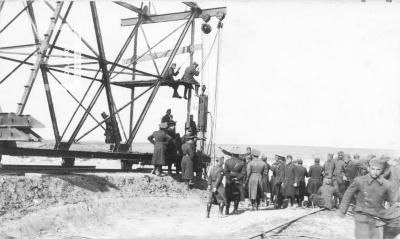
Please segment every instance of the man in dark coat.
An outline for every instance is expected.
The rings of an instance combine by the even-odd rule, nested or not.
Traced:
[[[162,123],[166,122],[168,124],[168,128],[173,120],[172,119],[171,109],[167,109],[166,113],[167,114],[163,116],[161,120],[161,124]]]
[[[193,185],[192,179],[193,181],[194,175],[193,170],[194,166],[193,162],[195,153],[193,143],[194,145],[193,137],[187,137],[185,142],[182,146],[182,152],[183,156],[181,165],[182,171],[182,179],[186,181],[186,182],[189,188]]]
[[[393,192],[391,183],[382,177],[382,174],[386,166],[386,162],[380,159],[375,158],[370,161],[369,166],[369,174],[364,176],[359,177],[354,180],[345,193],[339,209],[339,215],[344,217],[349,207],[352,200],[355,199],[356,203],[353,210],[355,223],[355,239],[366,239],[381,238],[375,217],[379,217],[387,213],[383,205],[384,201],[387,200],[391,206],[395,204],[395,196]]]
[[[166,130],[168,126],[169,125],[165,122],[159,125],[160,129],[157,131],[153,132],[153,134],[148,137],[148,139],[154,146],[154,150],[152,158],[152,163],[154,166],[154,171],[158,177],[162,175],[162,166],[166,164],[166,147],[171,138],[167,133]]]
[[[340,151],[339,150],[337,159],[334,160],[333,180],[333,186],[340,192],[339,197],[340,202],[341,200],[341,198],[344,193],[346,189],[346,187],[344,179],[345,164],[344,159],[344,155],[343,151]]]
[[[229,213],[230,204],[233,200],[234,204],[234,209],[233,213],[236,214],[238,211],[239,201],[244,201],[244,190],[243,186],[244,182],[244,178],[246,173],[245,163],[239,159],[239,155],[241,155],[238,148],[234,147],[230,153],[233,156],[225,162],[224,173],[226,182],[225,189],[227,200],[227,204],[225,214],[228,215]]]
[[[310,195],[310,202],[311,200],[313,206],[317,206],[321,208],[325,208],[329,210],[331,210],[333,206],[333,201],[334,196],[338,196],[339,192],[337,189],[336,189],[331,185],[332,183],[331,179],[327,178],[323,178],[323,184],[322,186],[318,188],[317,192]]]
[[[295,175],[295,166],[292,162],[293,159],[291,155],[288,155],[286,158],[285,172],[284,177],[284,181],[282,187],[283,191],[283,195],[287,201],[288,199],[290,203],[291,208],[293,205],[294,197],[296,192]]]
[[[198,91],[200,84],[194,78],[194,76],[199,76],[198,65],[196,62],[193,62],[190,66],[186,68],[184,74],[182,78],[182,81],[185,87],[184,94],[184,98],[187,99],[187,93],[190,87],[191,89],[193,84],[194,86],[195,84],[195,91],[196,95],[198,95]]]
[[[259,160],[260,153],[258,150],[254,149],[253,148],[252,153],[253,158],[247,165],[247,177],[246,181],[248,184],[248,193],[252,206],[252,210],[258,210],[260,203],[261,198],[263,198],[263,194],[264,190],[263,186],[263,182],[262,180],[264,175],[267,174],[267,169],[268,171],[266,164],[260,158]]]
[[[179,161],[179,166],[177,167],[180,149],[181,145],[180,140],[180,135],[176,134],[176,130],[175,128],[176,124],[175,120],[170,123],[170,127],[168,127],[167,132],[171,139],[168,143],[167,145],[166,154],[166,161],[168,168],[168,175],[172,175],[172,165],[173,163],[176,167],[176,173],[178,174],[180,170],[180,163]]]
[[[189,122],[186,122],[185,127],[186,131],[190,133],[190,135],[195,136],[197,135],[197,130],[198,132],[197,126],[193,118],[193,115],[190,115],[189,120]]]
[[[271,168],[271,167],[267,162],[267,158],[266,156],[261,158],[263,162],[264,162],[266,166],[266,170],[264,172],[262,180],[263,182],[263,191],[264,197],[263,197],[266,204],[267,204],[267,195],[269,192],[271,196],[272,195],[271,190],[270,182],[269,177],[269,172]]]
[[[307,175],[309,178],[307,186],[307,190],[310,195],[313,194],[317,193],[317,192],[319,188],[322,184],[322,175],[323,169],[321,165],[320,164],[320,160],[319,158],[315,158],[314,162],[316,163],[310,167]],[[330,178],[326,178],[327,180],[331,180]]]
[[[307,170],[304,166],[303,168],[303,163],[302,159],[298,159],[297,161],[297,165],[295,168],[295,183],[297,187],[297,191],[296,200],[298,204],[298,206],[302,206],[302,202],[303,202],[305,196],[309,196],[308,195],[306,188],[306,185],[305,178],[307,175]]]
[[[275,208],[280,208],[282,205],[284,196],[283,195],[283,189],[282,185],[284,181],[285,177],[285,158],[281,156],[277,155],[278,161],[278,162],[272,165],[271,164],[271,169],[273,172],[274,176],[272,182],[271,181],[273,195],[272,197],[274,202]]]
[[[120,133],[118,129],[118,125],[116,122],[116,129],[114,129],[111,119],[104,111],[101,115],[104,120],[105,118],[105,123],[106,127],[104,135],[105,135],[105,143],[107,144],[111,144],[110,147],[110,151],[113,151],[114,149],[114,145],[112,144],[118,144],[121,142],[121,138]],[[116,130],[116,137],[114,134],[114,130]]]
[[[209,198],[207,206],[207,213],[206,217],[209,218],[211,208],[212,204],[216,204],[219,205],[219,216],[223,216],[223,209],[226,204],[225,188],[224,187],[222,181],[224,174],[223,168],[222,167],[224,163],[224,157],[219,157],[216,162],[217,164],[210,169],[210,173],[208,177],[208,190],[210,191],[209,196]]]
[[[179,82],[174,80],[174,76],[177,76],[179,73],[180,67],[175,73],[176,64],[174,63],[173,62],[167,71],[164,78],[168,85],[173,88],[174,91],[173,96],[175,98],[182,98],[178,93],[177,91],[179,86]]]
[[[324,178],[328,178],[332,180],[333,177],[334,165],[335,167],[334,163],[333,154],[328,154],[327,157],[327,161],[324,163],[323,168],[323,174]]]

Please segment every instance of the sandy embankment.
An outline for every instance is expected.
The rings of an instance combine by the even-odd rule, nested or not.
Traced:
[[[289,219],[308,212],[302,209],[264,210],[256,212],[242,210],[241,214],[227,217],[221,219],[217,217],[217,207],[213,208],[210,219],[205,218],[205,207],[206,191],[198,189],[189,190],[181,183],[170,177],[161,178],[145,174],[102,174],[62,175],[54,176],[33,174],[24,177],[10,176],[4,176],[0,178],[0,204],[4,213],[0,218],[0,238],[64,238],[88,238],[92,239],[129,238],[244,238],[277,225]],[[335,216],[333,212],[322,212],[317,215],[303,219],[282,232],[283,238],[292,238],[296,235],[312,238],[353,238],[352,231],[353,224],[350,217],[344,220]]]

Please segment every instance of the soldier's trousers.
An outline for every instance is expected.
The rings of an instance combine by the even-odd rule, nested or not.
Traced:
[[[377,225],[376,220],[371,217],[364,215],[356,213],[354,214],[355,224],[355,238],[358,239],[381,239],[382,237],[382,227],[378,228]]]

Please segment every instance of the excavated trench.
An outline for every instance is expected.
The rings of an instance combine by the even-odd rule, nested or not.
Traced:
[[[70,239],[74,238],[105,239],[116,238],[120,239],[137,238],[244,238],[253,235],[307,212],[303,209],[293,209],[275,210],[265,209],[255,212],[245,210],[247,205],[243,205],[239,215],[234,215],[218,219],[216,206],[212,210],[210,219],[205,219],[205,203],[207,199],[207,193],[204,189],[206,185],[205,182],[199,182],[194,189],[189,189],[180,181],[171,177],[158,177],[146,174],[96,174],[50,175],[30,174],[23,177],[13,176],[0,176],[0,203],[1,207],[0,228],[0,238],[23,238]],[[281,233],[280,237],[272,236],[270,238],[295,238],[297,234],[302,237],[307,236],[311,238],[352,238],[353,223],[351,218],[346,218],[346,223],[340,218],[334,216],[334,212],[322,212],[295,223]]]

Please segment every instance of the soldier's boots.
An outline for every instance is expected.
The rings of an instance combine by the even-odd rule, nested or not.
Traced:
[[[209,218],[210,216],[211,206],[213,206],[209,203],[208,205],[207,203],[207,207],[206,218]]]
[[[224,204],[222,202],[219,206],[219,217],[223,217],[224,216],[223,213]]]
[[[177,98],[181,99],[183,97],[180,96],[176,90],[175,90],[173,94],[173,98]]]
[[[229,215],[230,202],[228,202],[225,209],[225,215]]]
[[[238,211],[239,201],[234,201],[234,209],[233,214],[238,214]]]

